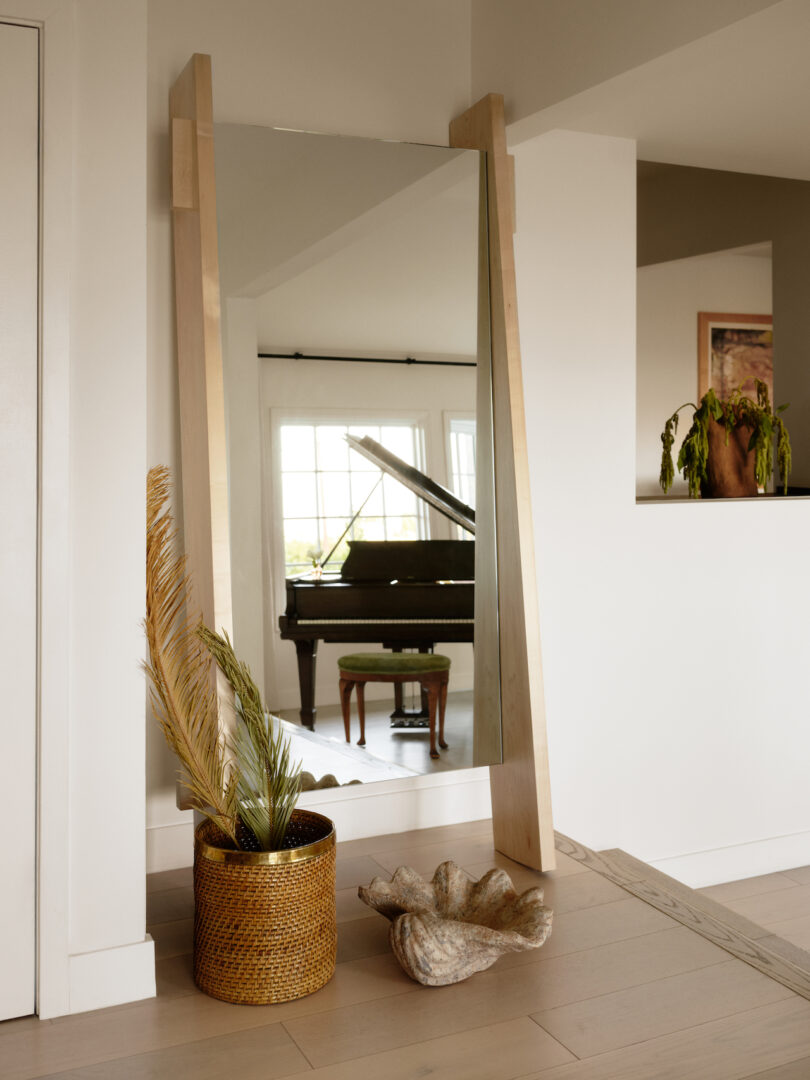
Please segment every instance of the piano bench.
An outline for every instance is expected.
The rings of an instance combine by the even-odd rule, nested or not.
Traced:
[[[436,747],[436,719],[438,711],[439,725],[438,744],[443,749],[447,748],[444,733],[447,692],[451,660],[447,657],[430,653],[357,653],[338,658],[340,698],[346,739],[350,743],[350,702],[352,691],[356,686],[360,731],[358,745],[365,746],[365,721],[364,688],[366,682],[388,682],[395,683],[418,682],[428,696],[430,743],[430,758],[439,759],[439,753]]]

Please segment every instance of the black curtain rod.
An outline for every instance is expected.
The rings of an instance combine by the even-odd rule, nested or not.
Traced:
[[[340,362],[380,363],[414,365],[463,367],[477,367],[476,362],[460,362],[429,360],[421,360],[409,357],[403,359],[316,355],[304,354],[299,352],[289,353],[277,353],[259,352],[257,357],[262,358],[299,359]]]

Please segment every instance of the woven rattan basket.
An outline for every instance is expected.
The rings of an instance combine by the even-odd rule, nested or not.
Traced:
[[[195,836],[194,879],[195,908],[194,931],[194,978],[196,985],[210,996],[233,1003],[264,1004],[293,1000],[316,991],[330,979],[335,969],[337,937],[335,895],[335,833],[333,823],[321,814],[295,809],[287,837],[298,846],[275,852],[236,851],[209,820],[198,826]]]

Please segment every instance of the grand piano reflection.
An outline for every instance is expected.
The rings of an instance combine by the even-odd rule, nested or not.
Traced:
[[[301,701],[300,718],[303,725],[314,730],[316,717],[314,693],[318,642],[375,643],[394,651],[413,649],[429,653],[437,642],[472,642],[474,626],[474,540],[363,541],[353,539],[339,575],[307,575],[286,580],[286,612],[278,619],[281,639],[295,641]],[[453,494],[367,436],[361,439],[346,435],[351,448],[357,451],[468,532],[475,534],[475,512]],[[403,709],[401,685],[396,686],[392,724],[407,726],[421,720],[422,709],[414,716]]]

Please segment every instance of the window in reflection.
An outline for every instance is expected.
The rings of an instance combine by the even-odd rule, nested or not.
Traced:
[[[463,502],[474,508],[476,499],[476,423],[474,414],[447,414],[446,419],[448,442],[449,475],[451,491]],[[455,530],[459,539],[470,539],[470,533],[461,526],[456,525]]]
[[[368,435],[409,464],[425,470],[424,433],[421,423],[352,424],[349,416],[345,421],[281,423],[280,427],[281,477],[285,577],[294,577],[317,564],[330,573],[338,572],[349,553],[348,540],[404,540],[429,539],[429,529],[425,504],[393,478],[384,475],[363,456],[350,451],[345,439],[347,433],[361,437]],[[354,514],[359,515],[346,531]]]

